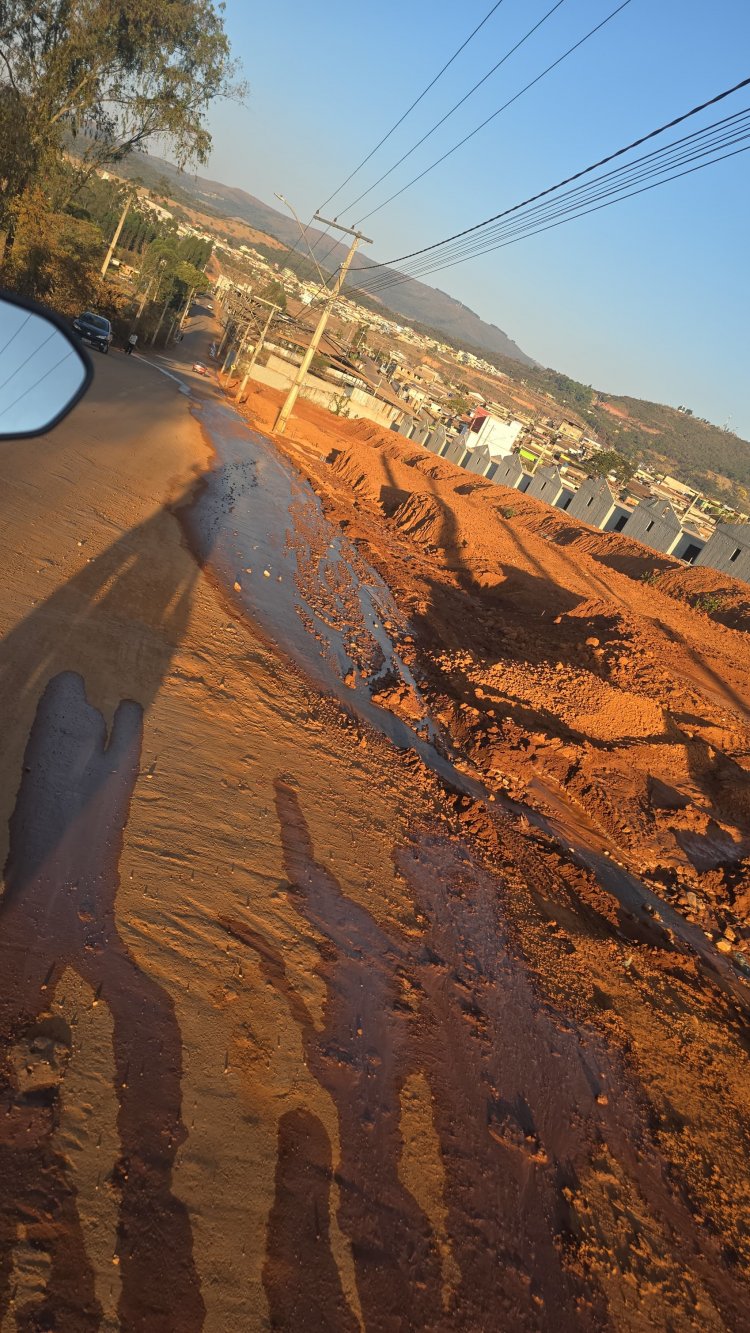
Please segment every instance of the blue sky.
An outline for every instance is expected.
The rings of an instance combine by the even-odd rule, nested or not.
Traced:
[[[634,199],[427,279],[504,329],[530,356],[602,389],[684,405],[750,439],[750,258],[750,152]],[[367,223],[374,260],[389,260],[496,213],[750,75],[750,4],[742,0],[633,0],[610,24],[438,169]],[[225,22],[251,88],[246,107],[219,103],[210,115],[215,144],[208,173],[274,204],[273,191],[283,192],[305,218],[344,180],[490,8],[491,0],[383,0],[369,7],[333,0],[316,6],[285,0],[262,6],[227,0]],[[471,129],[615,7],[617,0],[565,0],[557,12],[418,152],[353,212],[358,218]],[[414,113],[329,208],[348,220],[347,204],[387,168],[550,8],[553,0],[506,0]],[[750,105],[750,89],[722,105],[730,112]]]

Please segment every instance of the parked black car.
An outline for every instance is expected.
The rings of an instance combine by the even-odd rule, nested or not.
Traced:
[[[103,353],[107,354],[113,337],[111,324],[109,320],[88,310],[73,321],[73,328],[83,340],[98,348]]]

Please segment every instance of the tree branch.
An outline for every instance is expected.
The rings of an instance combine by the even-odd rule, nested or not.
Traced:
[[[89,81],[98,74],[98,70],[90,70],[79,83],[78,85],[69,96],[66,103],[50,118],[50,126],[56,124],[72,107],[76,99]]]

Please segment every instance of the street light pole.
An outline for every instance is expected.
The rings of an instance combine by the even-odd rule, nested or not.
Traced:
[[[352,238],[349,250],[324,306],[317,326],[288,393],[276,420],[274,429],[278,433],[283,434],[301,389],[304,379],[321,339],[335,302],[340,293],[347,273],[360,242],[373,243],[361,233],[342,226],[334,221],[329,221],[315,214],[314,220],[349,234]]]
[[[319,265],[314,252],[307,238],[307,230],[303,225],[296,211],[290,203],[282,194],[275,192],[275,197],[287,207],[292,214],[299,227],[301,237],[307,246],[308,252],[317,270],[320,281],[322,287],[326,287],[327,283]]]

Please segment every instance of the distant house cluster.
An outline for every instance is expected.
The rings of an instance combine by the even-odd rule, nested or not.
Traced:
[[[504,421],[483,413],[463,433],[450,435],[441,424],[431,430],[418,423],[404,423],[400,432],[444,459],[493,482],[523,492],[569,514],[573,518],[600,531],[621,533],[660,553],[697,566],[709,567],[750,584],[750,523],[719,523],[707,538],[677,514],[671,502],[662,496],[639,496],[616,492],[607,478],[587,478],[577,487],[556,464],[540,466],[533,472],[527,470],[517,442],[524,426],[518,421]]]

